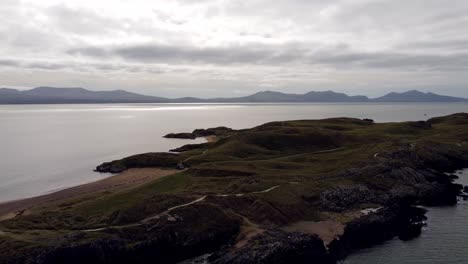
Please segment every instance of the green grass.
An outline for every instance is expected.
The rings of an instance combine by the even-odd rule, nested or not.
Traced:
[[[183,173],[178,173],[180,174],[171,175],[140,187],[121,193],[105,197],[106,198],[99,199],[81,206],[77,209],[89,214],[98,214],[115,210],[121,208],[128,207],[154,195],[157,194],[176,193],[181,191],[189,185],[191,181],[190,177]]]
[[[129,190],[112,193],[93,194],[53,204],[36,210],[30,215],[7,221],[0,222],[0,228],[16,230],[21,241],[33,242],[60,235],[69,230],[86,227],[96,227],[136,221],[152,213],[163,211],[172,206],[185,203],[203,195],[246,193],[243,197],[231,197],[230,202],[218,197],[216,200],[220,208],[249,216],[258,221],[275,220],[268,217],[282,216],[281,221],[318,220],[331,215],[321,213],[318,198],[321,192],[337,186],[363,183],[391,185],[391,179],[376,183],[374,178],[365,176],[349,178],[339,177],[340,173],[351,168],[358,168],[370,162],[376,161],[375,154],[399,148],[411,144],[422,145],[428,142],[436,142],[468,151],[468,139],[468,114],[433,119],[427,123],[408,122],[376,124],[358,119],[342,118],[319,120],[304,120],[268,123],[251,129],[236,131],[220,130],[219,140],[200,149],[186,152],[179,156],[155,154],[135,156],[115,162],[124,162],[129,167],[143,167],[158,164],[173,164],[181,160],[193,166],[187,171],[172,175]],[[252,194],[272,187],[281,186],[268,193]],[[29,233],[36,229],[49,230],[36,236]],[[339,216],[334,215],[342,220],[350,217],[346,215]]]
[[[75,200],[68,200],[64,209],[62,204],[55,208],[47,207],[34,211],[32,215],[25,216],[15,220],[6,221],[1,224],[10,229],[39,229],[54,230],[101,227],[109,223],[110,219],[115,212],[119,210],[126,210],[133,207],[141,205],[156,195],[168,195],[176,194],[186,189],[191,183],[191,177],[183,173],[177,173],[130,190],[108,195],[83,197]]]

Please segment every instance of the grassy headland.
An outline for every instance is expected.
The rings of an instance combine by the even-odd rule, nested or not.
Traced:
[[[181,153],[151,153],[141,154],[102,164],[96,170],[103,172],[121,172],[129,169],[151,167],[184,169],[179,172],[130,189],[93,192],[31,208],[28,213],[0,222],[0,263],[59,263],[63,261],[70,263],[150,263],[156,259],[163,263],[173,263],[207,253],[222,252],[211,256],[212,263],[247,263],[259,261],[260,254],[264,257],[261,263],[268,263],[270,255],[265,255],[263,246],[284,239],[284,243],[274,246],[282,255],[274,257],[277,263],[304,244],[309,250],[298,258],[297,262],[314,256],[319,263],[332,263],[334,259],[343,257],[355,248],[365,247],[397,235],[404,236],[416,232],[412,220],[421,216],[421,212],[412,208],[412,204],[439,205],[453,204],[460,189],[445,173],[468,166],[468,114],[456,114],[419,122],[375,123],[371,120],[343,118],[273,122],[246,130],[232,130],[224,127],[170,135],[189,139],[216,135],[216,140],[202,144],[188,145],[175,150]],[[325,236],[316,229],[327,228],[326,224],[335,227],[337,240],[330,242],[330,234],[326,233],[327,251],[315,235]],[[295,242],[288,243],[283,233],[292,230],[308,234],[289,234]]]

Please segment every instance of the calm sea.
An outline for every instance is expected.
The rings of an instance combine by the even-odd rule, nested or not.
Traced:
[[[332,117],[342,117],[371,118],[379,122],[411,120],[421,120],[436,116],[468,111],[468,104],[104,104],[100,105],[0,105],[0,201],[29,197],[100,179],[109,175],[95,173],[91,170],[102,162],[111,160],[138,153],[157,151],[167,151],[172,148],[187,144],[187,140],[167,139],[161,137],[167,133],[190,131],[197,128],[205,128],[217,126],[226,126],[239,129],[252,127],[270,121],[301,119],[316,119]]]
[[[468,112],[468,104],[422,104],[120,104],[98,105],[18,105],[12,106],[0,105],[0,201],[5,201],[33,196],[100,179],[110,175],[94,173],[92,169],[102,162],[120,158],[133,154],[155,151],[165,151],[187,143],[187,140],[167,139],[161,137],[167,133],[191,131],[197,128],[205,128],[217,126],[226,126],[238,129],[252,127],[270,121],[340,117],[371,118],[378,122],[385,122],[423,120],[436,116],[446,115],[458,112]],[[468,204],[462,203],[459,207],[431,208],[428,214],[428,226],[419,239],[407,242],[393,240],[377,247],[359,252],[348,259],[345,263],[353,264],[364,263],[380,264],[395,263],[468,263],[468,231]],[[466,181],[468,185],[468,174],[465,172]],[[204,141],[200,139],[192,142]]]

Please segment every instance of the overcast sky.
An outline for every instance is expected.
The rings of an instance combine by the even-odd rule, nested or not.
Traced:
[[[312,90],[333,90],[354,95],[359,94],[378,96],[390,91],[400,91],[416,89],[450,95],[468,97],[468,1],[464,0],[286,0],[282,1],[262,0],[234,1],[222,0],[166,0],[162,1],[132,0],[0,0],[0,87],[25,88],[40,86],[81,87],[96,90],[123,89],[141,93],[171,97],[186,96],[211,97],[244,95],[263,90],[300,93]]]

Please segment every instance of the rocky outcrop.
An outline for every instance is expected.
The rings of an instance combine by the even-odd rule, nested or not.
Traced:
[[[206,147],[210,144],[206,143],[203,143],[199,144],[190,144],[184,145],[180,147],[174,149],[168,150],[171,152],[184,152],[193,150],[197,149],[201,149]]]
[[[445,172],[451,172],[468,166],[468,157],[462,152],[441,144],[429,142],[421,146],[413,145],[404,145],[394,151],[383,152],[374,160],[360,167],[347,170],[336,176],[340,178],[347,178],[360,179],[362,184],[354,186],[337,187],[322,193],[320,197],[322,208],[327,211],[343,211],[369,202],[388,206],[402,202],[427,205],[431,206],[438,205],[452,205],[456,203],[456,198],[460,193],[462,186],[452,183],[453,177],[448,176]]]
[[[333,259],[328,255],[321,239],[316,236],[297,233],[288,233],[276,230],[266,231],[266,232],[251,239],[247,244],[240,248],[231,250],[227,249],[219,252],[210,257],[210,263],[215,264],[270,264],[268,263],[285,264],[292,263],[299,264],[303,263],[330,264],[335,263]]]
[[[124,163],[113,161],[112,162],[108,162],[102,163],[103,164],[97,166],[95,169],[96,172],[105,173],[120,173],[128,169],[128,167],[126,167]]]
[[[425,216],[425,210],[420,208],[403,205],[397,205],[382,209],[354,220],[346,225],[343,235],[333,241],[329,246],[330,255],[337,259],[341,259],[348,255],[355,250],[372,246],[397,236],[405,240],[412,238],[419,235],[424,224]]]
[[[198,137],[192,133],[171,133],[166,135],[165,134],[164,138],[168,138],[185,139],[195,139]]]
[[[373,200],[373,194],[366,186],[362,185],[355,185],[353,186],[340,186],[323,192],[320,196],[320,200],[322,209],[326,211],[330,211],[339,212],[349,209],[363,203]]]
[[[195,204],[195,205],[174,210],[170,215],[162,215],[140,226],[135,226],[106,230],[105,238],[97,239],[91,239],[87,242],[77,244],[70,242],[44,252],[37,257],[33,263],[42,264],[57,264],[61,263],[80,264],[84,263],[93,264],[120,264],[135,263],[139,264],[152,263],[174,263],[203,254],[217,250],[223,245],[228,242],[238,233],[240,222],[238,217],[226,213],[217,207],[209,204]]]
[[[466,193],[468,193],[468,186],[464,186],[463,188],[463,192]]]
[[[119,160],[108,162],[103,163],[96,167],[95,171],[103,173],[109,172],[112,173],[119,173],[131,168],[155,167],[170,168],[176,168],[181,161],[181,157],[179,155],[171,153],[146,153],[132,156]]]
[[[171,133],[164,136],[166,138],[191,139],[195,139],[200,137],[217,136],[224,136],[229,134],[235,131],[235,130],[225,127],[215,127],[217,128],[201,129],[195,129],[193,132],[189,133]]]
[[[217,136],[221,136],[226,135],[235,131],[235,130],[232,129],[227,127],[215,127],[217,128],[201,129],[196,129],[191,133],[198,137]]]
[[[348,170],[340,176],[375,180],[363,181],[368,183],[367,187],[360,185],[354,186],[338,187],[324,192],[320,197],[323,208],[329,211],[341,211],[354,208],[360,204],[371,202],[383,205],[382,209],[354,220],[347,224],[343,235],[329,244],[330,254],[339,260],[357,249],[369,247],[397,236],[405,240],[410,239],[420,234],[423,224],[425,209],[410,206],[414,204],[419,204],[431,206],[438,205],[454,205],[463,187],[452,182],[454,178],[442,172],[449,172],[468,166],[468,158],[461,152],[440,144],[428,143],[420,147],[415,145],[403,147],[395,151],[381,153],[379,161],[369,163],[362,167]]]

